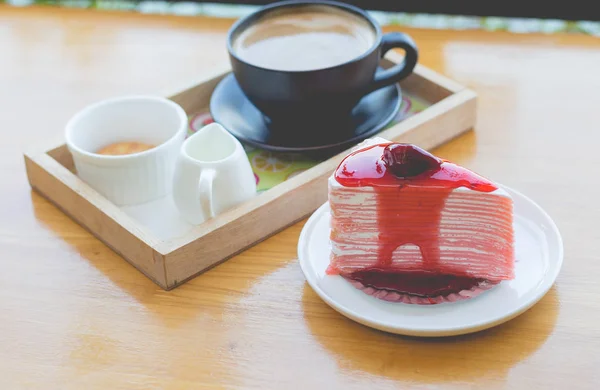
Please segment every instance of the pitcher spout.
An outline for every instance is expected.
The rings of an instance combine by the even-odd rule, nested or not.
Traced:
[[[213,162],[223,160],[232,155],[235,151],[237,147],[237,140],[218,123],[212,123],[199,130],[188,139],[184,146],[184,154],[196,161],[201,162]]]

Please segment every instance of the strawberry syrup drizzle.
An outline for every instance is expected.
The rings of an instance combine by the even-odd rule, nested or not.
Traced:
[[[348,187],[372,186],[376,193],[378,213],[377,217],[380,245],[377,264],[372,268],[355,272],[344,276],[357,280],[370,287],[429,297],[454,293],[474,287],[480,284],[483,280],[461,275],[441,274],[437,272],[440,255],[438,240],[441,215],[447,198],[454,189],[463,187],[482,192],[491,192],[498,189],[493,183],[474,173],[457,165],[437,158],[422,150],[411,145],[393,144],[379,144],[364,148],[349,155],[341,163],[335,173],[335,179],[342,185]],[[420,250],[423,262],[422,271],[403,271],[392,268],[392,253],[399,247],[404,245],[416,245]],[[390,155],[391,145],[396,149],[397,159]]]

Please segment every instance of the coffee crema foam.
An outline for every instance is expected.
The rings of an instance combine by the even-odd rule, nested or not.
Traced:
[[[117,143],[113,143],[101,148],[95,152],[98,154],[105,155],[124,155],[137,153],[152,149],[156,146],[139,142],[119,142]]]
[[[234,39],[233,46],[234,52],[244,61],[253,65],[274,70],[291,71],[305,71],[331,67],[353,60],[368,51],[375,43],[376,33],[370,23],[359,16],[332,7],[320,6],[309,6],[272,12],[255,22]]]

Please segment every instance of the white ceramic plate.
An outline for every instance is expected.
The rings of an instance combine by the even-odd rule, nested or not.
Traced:
[[[458,302],[433,305],[417,305],[388,302],[369,296],[353,287],[341,277],[326,275],[325,271],[329,263],[330,245],[329,241],[330,215],[328,203],[320,207],[307,221],[300,236],[298,251],[300,266],[309,284],[322,299],[334,309],[347,317],[364,325],[392,333],[416,336],[447,336],[469,333],[496,326],[513,318],[527,310],[540,300],[552,286],[561,269],[563,258],[563,245],[559,231],[549,216],[532,200],[514,190],[504,187],[514,199],[514,219],[516,255],[515,279],[506,281],[474,298]]]

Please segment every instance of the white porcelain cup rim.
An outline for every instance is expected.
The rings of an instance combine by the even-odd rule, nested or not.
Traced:
[[[154,153],[156,149],[177,142],[178,136],[182,131],[187,131],[188,122],[187,115],[181,106],[169,99],[157,96],[149,95],[127,95],[125,96],[119,96],[102,100],[91,104],[85,107],[74,115],[67,123],[65,129],[65,139],[68,146],[77,152],[89,158],[97,159],[122,161],[134,159]],[[73,135],[76,130],[78,124],[88,116],[92,112],[105,106],[124,102],[135,101],[154,101],[169,106],[175,111],[179,118],[181,124],[181,128],[165,141],[151,149],[123,155],[108,155],[100,154],[88,151],[78,146],[73,140]]]
[[[103,196],[119,206],[143,203],[163,197],[170,191],[170,185],[176,158],[185,139],[189,126],[188,118],[183,108],[170,99],[153,95],[136,94],[114,97],[98,101],[85,107],[76,113],[67,123],[64,130],[67,146],[72,155],[77,174],[81,179]],[[134,153],[119,155],[107,155],[98,153],[99,149],[108,145],[122,142],[144,142],[153,146],[149,149]]]

